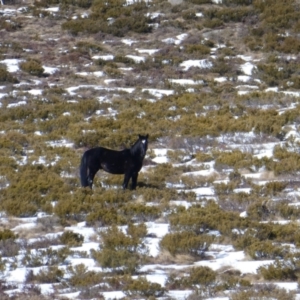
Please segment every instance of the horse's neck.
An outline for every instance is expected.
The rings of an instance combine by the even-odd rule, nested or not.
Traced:
[[[136,145],[136,144],[132,146],[130,150],[130,152],[132,156],[141,160],[143,160],[143,159],[145,155],[145,151],[144,153],[143,149],[141,149],[140,145]]]

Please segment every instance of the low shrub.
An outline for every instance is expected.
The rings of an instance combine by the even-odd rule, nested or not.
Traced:
[[[94,1],[91,6],[92,14],[87,18],[79,18],[75,20],[69,20],[62,24],[62,29],[67,30],[72,34],[76,35],[82,32],[91,34],[101,32],[111,34],[117,36],[124,36],[129,30],[138,33],[146,33],[151,32],[152,28],[149,24],[152,20],[143,13],[146,9],[146,4],[143,2],[136,2],[130,5],[126,5],[125,1],[115,0],[108,4],[103,1]],[[106,20],[112,20],[111,22],[107,22]]]
[[[181,232],[177,232],[169,233],[164,236],[160,242],[160,248],[168,251],[174,256],[178,254],[186,254],[190,255],[203,257],[205,253],[208,249],[214,239],[213,236],[203,234],[199,235],[189,231],[183,231]]]
[[[250,225],[251,221],[247,219],[241,218],[238,213],[234,212],[224,211],[215,203],[209,200],[208,203],[204,208],[198,205],[194,205],[187,209],[180,209],[180,211],[176,211],[169,216],[170,226],[171,231],[190,231],[196,234],[204,233],[210,230],[217,230],[226,235],[231,236],[233,229],[241,230],[246,228]]]
[[[285,257],[288,252],[288,248],[283,246],[279,246],[280,243],[292,243],[296,245],[299,245],[300,236],[297,231],[297,226],[295,223],[283,224],[267,224],[269,223],[252,222],[251,226],[252,227],[248,229],[241,232],[243,233],[236,233],[236,235],[232,237],[234,246],[238,249],[244,250],[246,249],[252,257],[258,259],[265,256],[272,257],[274,260],[277,256],[281,257]]]
[[[18,238],[18,237],[14,232],[9,229],[4,229],[0,231],[0,241],[9,240],[14,240]]]
[[[26,251],[26,252],[23,257],[21,263],[24,267],[38,267],[46,265],[51,266],[59,265],[60,264],[64,263],[65,259],[70,255],[70,251],[68,248],[64,247],[57,250],[53,250],[52,248],[49,248],[45,250],[41,249],[34,251],[29,251],[31,250]]]
[[[215,168],[219,168],[219,165],[224,165],[235,168],[235,169],[244,168],[248,168],[253,165],[252,164],[252,155],[248,154],[249,153],[244,153],[239,150],[234,150],[230,152],[223,152],[218,154],[214,154],[214,156],[216,156],[215,164]]]
[[[68,246],[70,247],[74,247],[81,246],[84,240],[84,238],[81,234],[73,232],[69,230],[67,230],[60,236],[60,240],[63,244]]]
[[[0,83],[5,83],[3,82],[12,83],[18,83],[19,81],[8,72],[5,67],[4,67],[0,65]]]
[[[220,27],[224,25],[223,21],[218,18],[214,18],[210,19],[205,19],[203,22],[203,26],[209,28],[215,28]]]
[[[48,212],[52,212],[52,207],[49,203],[54,200],[55,196],[61,195],[68,191],[68,189],[64,184],[63,180],[52,168],[48,168],[42,165],[26,165],[18,167],[19,172],[12,174],[9,179],[10,183],[9,187],[4,190],[0,197],[2,201],[0,207],[11,215],[24,217],[33,216],[40,208]],[[20,201],[20,195],[22,195],[22,199]]]
[[[234,291],[240,289],[251,288],[252,286],[251,282],[246,278],[242,278],[241,276],[241,272],[239,270],[235,270],[230,267],[224,267],[224,269],[222,268],[218,275],[219,282],[217,286],[215,287],[215,291],[219,292],[222,291]]]
[[[275,175],[280,175],[289,173],[290,174],[296,174],[300,169],[300,154],[293,151],[289,151],[286,147],[276,146],[273,151],[273,156],[275,160],[274,162],[268,167],[274,171]]]
[[[139,277],[136,279],[131,279],[126,285],[124,289],[124,292],[127,296],[132,297],[161,297],[164,295],[165,291],[164,287],[157,283],[150,282],[144,277]]]
[[[147,232],[146,226],[143,224],[135,226],[130,224],[127,229],[127,235],[120,230],[115,225],[104,231],[100,233],[102,239],[99,251],[92,250],[92,255],[99,263],[103,268],[109,268],[116,272],[126,273],[133,274],[138,270],[142,263],[147,250],[143,240]]]
[[[279,300],[294,300],[295,298],[295,293],[292,291],[287,291],[287,290],[283,288],[279,288],[277,285],[273,284],[263,284],[259,283],[254,285],[249,288],[244,289],[235,291],[230,294],[229,299],[232,300],[256,299],[274,299],[272,298]]]
[[[36,274],[34,274],[32,270],[28,271],[26,275],[26,280],[25,278],[26,283],[42,283],[40,284],[58,283],[62,281],[63,279],[64,274],[64,270],[60,269],[56,266],[51,266],[47,268],[43,268]]]
[[[192,44],[188,45],[185,45],[185,49],[188,54],[195,55],[198,57],[200,56],[204,56],[210,54],[210,50],[211,51],[209,47],[205,45],[199,44]]]
[[[268,241],[258,241],[253,243],[245,249],[245,252],[252,258],[256,260],[275,259],[281,258],[282,259],[288,252],[288,248],[286,247],[273,244],[272,242],[267,240]]]
[[[160,207],[156,206],[148,206],[144,204],[134,203],[129,203],[123,207],[119,213],[120,214],[130,222],[146,222],[153,221],[159,217],[162,213]]]
[[[174,290],[191,289],[195,291],[194,292],[198,299],[201,297],[209,296],[213,295],[217,287],[216,283],[217,273],[208,267],[204,266],[194,267],[189,269],[186,274],[178,275],[174,273],[169,274],[168,279],[167,277],[166,285],[169,289]]]
[[[20,66],[21,70],[30,74],[34,76],[42,77],[40,76],[42,76],[44,72],[44,68],[42,66],[41,61],[40,61],[36,59],[29,59],[26,61],[21,63]]]
[[[126,219],[122,216],[119,214],[117,209],[113,207],[105,207],[97,205],[98,206],[94,206],[93,211],[88,214],[86,218],[86,221],[89,226],[93,225],[99,227],[105,226],[120,225],[125,225],[126,223]]]
[[[282,281],[293,280],[297,280],[298,276],[297,276],[299,264],[292,260],[280,260],[276,259],[275,262],[269,265],[260,267],[257,271],[262,275],[265,280],[275,280]]]
[[[80,287],[80,288],[92,286],[98,284],[103,281],[103,274],[100,272],[93,271],[89,271],[87,267],[83,264],[77,264],[79,265],[72,266],[68,266],[67,269],[68,276],[70,276],[69,282],[71,286],[76,287]]]

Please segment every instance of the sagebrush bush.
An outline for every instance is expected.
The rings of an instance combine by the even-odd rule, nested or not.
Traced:
[[[281,280],[279,281],[295,280],[298,278],[297,269],[299,266],[299,264],[292,260],[285,261],[276,259],[275,262],[267,266],[263,266],[258,269],[258,272],[262,275],[265,280]]]
[[[166,285],[169,289],[174,290],[190,289],[194,290],[195,295],[197,295],[197,298],[202,297],[212,296],[217,289],[216,278],[217,280],[217,273],[210,268],[205,266],[194,267],[189,269],[185,274],[181,274],[179,275],[175,273],[170,273],[166,281]]]
[[[30,74],[34,76],[38,76],[39,77],[43,75],[44,71],[44,69],[40,60],[34,59],[29,59],[26,61],[21,63],[20,66],[21,70]]]
[[[103,279],[103,275],[101,272],[91,271],[83,264],[77,264],[79,265],[72,266],[68,266],[66,271],[70,277],[69,282],[71,286],[76,287],[81,287],[79,288],[92,286],[100,283]]]
[[[146,4],[143,2],[136,2],[130,5],[126,5],[125,1],[121,0],[115,0],[108,3],[104,1],[100,0],[98,1],[94,1],[91,6],[92,14],[87,18],[79,18],[75,20],[70,20],[62,24],[62,28],[75,35],[79,34],[81,32],[85,32],[90,34],[100,32],[111,34],[117,36],[124,36],[129,30],[137,33],[146,33],[151,32],[152,28],[149,25],[151,19],[143,14],[146,10]],[[112,20],[112,22],[108,22],[107,20]]]
[[[169,219],[170,223],[170,229],[176,231],[191,231],[197,234],[206,232],[209,230],[219,230],[222,234],[226,235],[231,235],[233,228],[240,229],[247,228],[249,225],[249,220],[241,218],[238,213],[232,212],[223,211],[218,205],[211,201],[204,207],[194,205],[187,209],[182,209],[176,213],[170,215]]]
[[[158,283],[149,282],[145,277],[139,277],[136,279],[132,279],[127,283],[125,287],[124,292],[127,296],[134,297],[141,297],[139,296],[146,297],[160,297],[164,295],[165,291],[164,287],[163,287]]]
[[[64,270],[60,269],[56,266],[51,266],[47,268],[43,268],[36,274],[34,274],[32,270],[31,270],[27,272],[25,281],[28,283],[42,283],[40,284],[58,283],[62,281],[63,279],[64,274]]]
[[[213,236],[206,235],[204,234],[200,235],[196,235],[195,233],[187,231],[183,231],[181,232],[177,232],[169,233],[164,236],[160,242],[160,248],[168,251],[174,256],[178,254],[186,254],[190,255],[203,257],[205,253],[208,249],[214,239]]]
[[[34,165],[30,166],[24,165],[26,166],[20,167],[21,173],[12,174],[12,178],[9,178],[12,182],[7,189],[6,188],[0,197],[2,199],[1,208],[5,210],[9,214],[16,216],[33,216],[39,209],[43,209],[46,211],[51,212],[53,208],[49,204],[51,201],[56,200],[54,195],[57,195],[68,191],[68,187],[64,186],[64,182],[61,177],[50,168],[48,168],[42,165]],[[20,195],[22,195],[22,200],[20,200]]]
[[[112,269],[115,273],[125,273],[133,274],[139,269],[143,262],[145,255],[147,251],[145,244],[143,240],[147,232],[146,226],[144,224],[136,225],[129,225],[127,229],[127,235],[120,230],[115,225],[100,233],[102,239],[100,249],[99,251],[92,251],[93,256],[99,263],[103,268],[108,268]]]
[[[245,252],[252,258],[256,260],[259,260],[284,258],[285,254],[288,253],[288,248],[284,247],[285,246],[274,245],[272,242],[268,241],[258,241],[253,243],[245,249]]]
[[[9,83],[18,83],[18,80],[14,77],[7,71],[5,67],[0,65],[0,83],[8,82]]]
[[[84,240],[84,238],[81,234],[73,232],[69,230],[68,230],[64,232],[60,237],[61,242],[66,245],[70,247],[72,247],[81,246]]]
[[[57,250],[53,250],[52,248],[47,248],[46,250],[42,249],[40,249],[36,251],[27,250],[23,257],[21,262],[22,266],[27,267],[38,267],[46,265],[51,266],[60,265],[58,264],[63,264],[66,258],[70,255],[70,251],[68,247],[64,247]]]
[[[14,240],[18,237],[14,232],[9,229],[4,229],[0,231],[0,239],[1,241],[11,239],[9,240]]]
[[[268,283],[269,284],[256,284],[248,288],[236,291],[231,293],[229,299],[232,300],[256,299],[272,299],[272,298],[280,300],[294,300],[295,298],[295,293],[292,291],[287,291],[286,289],[278,287],[277,285]]]

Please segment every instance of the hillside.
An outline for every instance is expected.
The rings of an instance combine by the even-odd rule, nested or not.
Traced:
[[[300,8],[298,0],[198,0],[176,1],[157,0],[142,2],[119,0],[47,0],[33,1],[6,0],[0,8],[0,249],[1,299],[231,299],[300,299],[298,287],[300,259],[299,209],[300,181],[299,127],[300,67]],[[92,190],[80,187],[79,164],[85,150],[98,146],[120,150],[133,144],[139,134],[149,134],[149,145],[136,190],[122,190],[123,176],[98,171]]]

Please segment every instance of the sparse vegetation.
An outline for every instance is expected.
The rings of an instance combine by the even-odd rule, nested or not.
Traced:
[[[193,293],[187,299],[211,297],[225,292],[233,300],[253,298],[295,299],[294,294],[269,285],[257,285],[252,282],[285,281],[299,281],[299,257],[300,238],[297,221],[300,215],[298,190],[300,163],[298,134],[300,123],[299,88],[299,3],[294,0],[263,1],[227,0],[217,4],[209,0],[189,0],[177,5],[162,1],[128,3],[123,0],[40,0],[21,9],[19,1],[6,1],[4,7],[19,8],[18,13],[0,11],[0,203],[1,219],[0,242],[0,270],[3,276],[17,268],[28,268],[23,291],[15,292],[19,286],[0,282],[0,298],[5,300],[13,289],[13,299],[52,299],[56,296],[42,296],[38,284],[51,284],[55,286],[53,293],[58,294],[77,291],[82,299],[104,299],[103,291],[123,290],[127,298],[155,298],[165,296],[169,290],[190,289]],[[80,188],[78,177],[80,157],[86,149],[100,145],[118,150],[130,146],[138,133],[150,133],[150,145],[136,191],[121,191],[122,176],[98,172],[93,190]],[[246,259],[260,261],[267,259],[275,262],[260,268],[254,278],[233,269],[214,270],[199,266],[176,271],[166,268],[167,281],[164,287],[147,279],[148,271],[139,272],[145,264],[172,263],[189,263],[210,258],[208,251],[217,244],[230,245],[246,254]],[[89,239],[69,228],[80,222],[96,232],[90,239],[99,243],[99,248],[90,251],[73,250]],[[100,273],[83,264],[72,265],[71,257],[92,259],[103,269]],[[168,223],[168,232],[162,236],[146,232],[150,225],[156,226]],[[149,256],[147,242],[157,241],[158,256]],[[21,225],[28,217],[37,220],[29,229]],[[157,148],[166,150],[166,161],[160,163]]]

